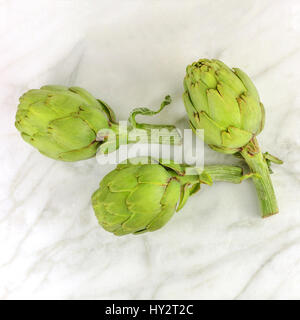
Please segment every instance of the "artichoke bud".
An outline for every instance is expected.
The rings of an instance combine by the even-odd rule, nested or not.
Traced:
[[[150,158],[150,162],[144,163],[138,162],[118,165],[116,169],[112,171],[104,177],[100,183],[100,188],[93,193],[92,200],[92,204],[99,223],[104,229],[119,236],[129,234],[138,234],[159,229],[169,221],[176,211],[178,211],[183,207],[190,195],[196,193],[200,188],[200,184],[204,183],[210,185],[215,181],[228,181],[234,183],[240,183],[242,176],[242,169],[238,167],[226,166],[206,166],[204,171],[199,171],[197,168],[189,167],[195,173],[191,175],[186,174],[186,170],[187,166],[168,161],[168,162],[162,160],[156,161]]]
[[[92,202],[95,213],[99,223],[104,229],[119,236],[132,233],[137,234],[149,231],[154,231],[165,225],[171,218],[175,212],[176,208],[181,192],[181,184],[172,171],[159,164],[131,164],[127,165],[118,165],[117,168],[104,177],[100,184],[100,188],[92,195]]]
[[[194,129],[204,129],[204,140],[213,148],[225,153],[235,153],[252,139],[255,135],[259,134],[263,127],[264,123],[264,110],[259,98],[258,92],[250,78],[241,70],[236,68],[231,69],[222,62],[218,60],[201,59],[187,67],[187,73],[184,82],[185,92],[183,96],[184,103],[191,123]]]
[[[21,133],[24,140],[36,148],[43,154],[54,159],[66,161],[74,161],[86,159],[94,156],[101,142],[96,140],[97,132],[101,129],[109,128],[111,119],[109,118],[106,104],[94,98],[90,93],[83,89],[78,87],[50,86],[45,86],[38,89],[30,90],[21,97],[16,116],[16,127]]]
[[[76,161],[90,158],[96,155],[98,149],[102,154],[115,151],[121,145],[141,141],[150,141],[152,129],[161,130],[158,143],[165,144],[181,144],[182,139],[179,131],[172,125],[157,125],[137,122],[135,118],[139,115],[152,116],[160,112],[171,103],[171,97],[167,95],[156,112],[147,108],[137,108],[132,111],[129,118],[129,125],[122,126],[116,123],[114,111],[104,102],[95,98],[87,91],[78,87],[51,86],[47,85],[36,90],[30,90],[21,97],[16,116],[15,126],[20,132],[24,140],[36,148],[43,154],[56,160],[71,161]]]

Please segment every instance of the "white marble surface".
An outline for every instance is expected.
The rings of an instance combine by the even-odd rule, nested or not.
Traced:
[[[0,88],[1,122],[0,237],[0,298],[57,299],[176,299],[300,299],[300,215],[299,202],[300,180],[300,140],[299,135],[300,113],[299,83],[300,57],[300,8],[298,0],[154,1],[105,1],[1,0],[0,5]],[[238,185],[221,183],[206,188],[190,199],[186,206],[166,227],[155,233],[117,238],[98,227],[90,202],[90,196],[100,180],[112,167],[99,167],[94,159],[75,163],[57,162],[43,156],[23,141],[14,126],[14,118],[19,96],[28,89],[51,83],[82,86],[109,103],[117,112],[119,119],[126,119],[130,109],[141,105],[156,106],[167,92],[173,96],[173,105],[156,118],[157,122],[166,118],[175,123],[188,127],[181,99],[182,83],[186,65],[201,57],[216,57],[233,66],[240,67],[253,77],[266,108],[267,118],[265,129],[259,137],[261,147],[285,160],[284,166],[272,166],[275,172],[272,177],[280,205],[280,214],[264,220],[260,219],[255,190],[250,180]],[[224,156],[206,149],[206,163],[232,161],[232,156]]]

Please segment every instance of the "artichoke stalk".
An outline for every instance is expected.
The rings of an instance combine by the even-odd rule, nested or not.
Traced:
[[[181,143],[181,138],[174,126],[166,125],[154,125],[140,124],[135,121],[136,115],[152,115],[161,111],[161,110],[172,101],[168,95],[164,100],[158,111],[152,111],[146,108],[140,108],[134,109],[129,118],[129,124],[124,131],[116,122],[114,113],[110,107],[104,102],[95,98],[88,92],[84,89],[77,87],[69,87],[48,85],[37,89],[30,90],[21,96],[16,115],[15,126],[20,132],[24,140],[36,148],[43,154],[53,159],[67,161],[76,161],[90,158],[96,155],[98,148],[104,153],[112,152],[118,148],[120,144],[132,143],[145,138],[148,140],[151,136],[151,129],[158,129],[166,128],[163,135],[158,142],[163,143],[177,144]],[[134,142],[130,138],[130,133],[136,133]]]
[[[189,197],[200,189],[200,183],[211,185],[213,181],[225,181],[235,183],[239,183],[244,179],[241,167],[217,165],[205,167],[204,171],[200,172],[196,168],[188,167],[194,171],[194,175],[187,175],[186,170],[188,166],[170,163],[160,160],[153,164],[154,159],[149,163],[138,163],[119,164],[116,169],[107,174],[100,183],[100,188],[93,193],[92,198],[92,204],[99,223],[104,229],[118,236],[129,234],[140,234],[145,232],[158,230],[162,227],[169,221],[176,211],[180,210],[186,202]]]
[[[231,69],[222,62],[218,60],[201,59],[187,67],[184,82],[184,87],[183,100],[190,122],[192,129],[204,129],[204,140],[212,149],[223,153],[241,155],[249,166],[251,173],[257,192],[261,207],[263,217],[267,217],[278,212],[278,208],[275,194],[270,176],[269,162],[283,163],[282,161],[268,154],[263,155],[259,147],[256,137],[263,129],[265,118],[265,111],[257,90],[250,78],[241,70],[237,68]]]

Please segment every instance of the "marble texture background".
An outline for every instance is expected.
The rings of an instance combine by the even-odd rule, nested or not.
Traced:
[[[0,140],[1,157],[0,202],[0,299],[7,299],[286,299],[300,299],[300,155],[299,127],[300,121],[299,75],[300,63],[300,1],[287,0],[149,1],[40,0],[1,0],[0,5]],[[158,123],[166,119],[178,125],[188,126],[181,99],[182,83],[186,65],[201,57],[214,57],[245,70],[254,80],[258,88],[267,112],[266,127],[259,137],[261,148],[285,160],[283,166],[273,166],[273,180],[280,207],[280,214],[264,220],[260,218],[254,186],[249,180],[239,185],[221,183],[206,188],[190,199],[185,208],[173,218],[167,226],[159,231],[139,236],[115,237],[98,227],[90,202],[90,196],[97,187],[100,180],[113,166],[100,167],[94,159],[75,163],[57,162],[43,156],[23,141],[13,124],[19,96],[26,90],[50,83],[82,86],[109,103],[118,114],[119,119],[126,119],[130,109],[143,105],[156,107],[167,92],[173,97],[173,104],[154,120]],[[233,158],[205,149],[205,163],[232,162]]]

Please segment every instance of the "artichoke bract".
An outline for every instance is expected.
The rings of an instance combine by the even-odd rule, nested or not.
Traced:
[[[77,87],[73,87],[69,88],[61,86],[45,86],[38,89],[29,90],[21,97],[16,116],[15,126],[21,133],[24,140],[36,148],[43,154],[54,159],[66,161],[74,161],[86,159],[94,156],[101,142],[96,140],[97,132],[101,129],[109,128],[110,124],[113,120],[113,113],[105,103],[96,99],[84,89]]]
[[[100,188],[93,193],[92,200],[92,204],[99,223],[104,229],[119,236],[132,233],[138,234],[159,229],[165,225],[171,218],[175,212],[180,210],[186,202],[189,197],[200,189],[200,183],[210,184],[214,181],[226,181],[236,183],[242,182],[242,170],[240,167],[228,166],[206,166],[204,171],[198,174],[186,175],[186,167],[178,164],[172,163],[167,164],[162,161],[157,162],[144,164],[137,163],[119,164],[116,169],[107,174],[100,183]]]
[[[245,160],[249,166],[257,191],[261,206],[263,218],[278,212],[278,208],[276,199],[269,173],[269,161],[273,161],[281,164],[280,160],[272,156],[266,157],[261,152],[256,137],[262,130],[264,126],[265,116],[264,106],[261,102],[257,89],[249,77],[241,70],[237,68],[231,69],[222,62],[218,60],[201,59],[187,67],[184,82],[184,90],[183,99],[186,110],[190,120],[190,124],[193,129],[204,129],[204,141],[213,149],[222,153],[235,154],[240,154]]]
[[[163,135],[158,141],[159,143],[170,144],[181,144],[181,139],[180,135],[173,125],[154,125],[137,123],[134,118],[138,115],[147,115],[151,116],[160,112],[166,105],[170,104],[171,100],[170,96],[166,96],[158,111],[153,111],[147,108],[137,108],[132,111],[129,118],[129,124],[125,130],[116,123],[114,112],[105,102],[95,98],[83,88],[75,87],[53,86],[49,85],[36,89],[30,90],[21,97],[16,116],[15,126],[21,133],[24,140],[36,148],[43,154],[53,159],[67,161],[74,161],[87,159],[96,155],[98,149],[103,153],[111,152],[116,150],[120,144],[126,144],[141,141],[141,137],[149,142],[151,135],[151,129],[166,129]]]

